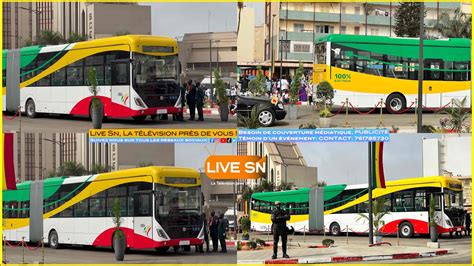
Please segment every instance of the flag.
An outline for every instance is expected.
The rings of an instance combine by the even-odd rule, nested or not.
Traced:
[[[16,190],[16,181],[14,167],[14,151],[13,153],[14,148],[13,141],[14,143],[13,133],[3,133],[3,153],[4,160],[3,158],[2,177],[3,175],[2,184],[2,190]]]
[[[371,144],[372,158],[372,170],[373,174],[372,179],[372,188],[385,188],[385,179],[383,165],[383,142],[372,142]]]

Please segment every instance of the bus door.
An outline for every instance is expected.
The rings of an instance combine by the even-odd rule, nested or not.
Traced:
[[[441,107],[442,103],[442,93],[434,93],[432,92],[441,89],[435,87],[441,85],[435,85],[429,81],[437,81],[443,80],[443,71],[437,71],[434,69],[441,69],[443,68],[442,64],[442,60],[438,59],[426,59],[425,63],[424,80],[428,81],[424,85],[424,90],[425,92],[423,96],[423,105],[427,107]]]
[[[111,104],[108,110],[104,110],[109,113],[109,116],[116,116],[125,117],[131,115],[130,110],[131,105],[130,101],[132,100],[130,88],[130,59],[121,59],[117,60],[111,61],[112,87],[111,85],[110,94]]]
[[[133,246],[139,248],[151,248],[153,243],[153,218],[152,211],[153,205],[152,198],[153,200],[153,195],[151,190],[146,190],[144,191],[138,191],[134,193],[134,210],[133,225],[134,235]]]

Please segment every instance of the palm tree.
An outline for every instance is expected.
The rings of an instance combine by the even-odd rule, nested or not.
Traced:
[[[79,33],[73,32],[72,32],[67,40],[68,43],[72,43],[84,41],[87,41],[88,38],[87,35],[77,34]]]
[[[367,2],[365,3],[363,3],[363,7],[365,18],[365,35],[369,34],[368,33],[368,15],[373,11],[374,7],[370,4]]]
[[[39,45],[56,45],[65,43],[65,41],[62,35],[58,32],[48,30],[41,32],[41,33],[37,38],[36,44]]]
[[[240,1],[237,2],[238,12],[238,21],[237,30],[237,34],[239,34],[240,26],[241,16],[241,12],[244,6],[244,2]]]
[[[470,119],[470,111],[466,104],[468,99],[465,97],[461,100],[457,99],[453,99],[452,103],[454,103],[452,107],[448,108],[441,113],[447,114],[451,117],[448,118],[449,122],[448,124],[449,129],[454,130],[459,133],[465,132],[468,133],[470,128],[467,124]]]
[[[278,185],[278,190],[282,191],[289,190],[293,189],[294,185],[293,183],[289,182],[288,183],[284,181],[283,180],[279,186]]]
[[[471,38],[472,29],[471,28],[472,16],[468,14],[462,12],[460,8],[456,8],[455,13],[453,18],[449,18],[449,14],[445,13],[441,13],[438,23],[434,25],[434,29],[438,31],[443,37],[450,38]]]
[[[68,161],[61,165],[58,169],[58,170],[56,174],[58,176],[81,176],[87,173],[87,172],[84,166],[80,163],[73,161]]]
[[[96,174],[109,172],[111,168],[109,166],[105,165],[106,166],[102,165],[94,164],[89,172],[91,174]]]
[[[373,222],[373,226],[375,230],[374,235],[377,236],[379,235],[379,231],[385,224],[385,220],[384,222],[383,217],[389,213],[385,206],[386,198],[384,197],[380,197],[372,201],[372,210]],[[368,222],[369,218],[368,214],[363,213],[359,213],[359,217],[355,220],[358,221],[361,219],[366,219]]]
[[[271,182],[267,181],[269,180],[263,179],[259,185],[258,185],[254,188],[254,192],[267,192],[274,191],[274,187],[275,187],[273,182]]]

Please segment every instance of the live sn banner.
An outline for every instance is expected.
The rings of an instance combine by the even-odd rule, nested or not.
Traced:
[[[188,129],[119,129],[115,130],[111,129],[105,130],[89,130],[89,141],[93,143],[223,143],[246,142],[386,142],[390,141],[390,129],[285,129]]]

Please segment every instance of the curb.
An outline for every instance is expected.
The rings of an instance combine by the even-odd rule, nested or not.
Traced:
[[[255,264],[303,264],[326,263],[333,263],[350,262],[367,261],[390,260],[411,259],[440,256],[449,254],[454,253],[452,249],[442,249],[440,250],[423,252],[401,253],[397,253],[389,255],[378,255],[356,256],[334,256],[302,258],[278,259],[261,260],[243,261],[238,262],[238,264],[246,264],[250,263]]]

